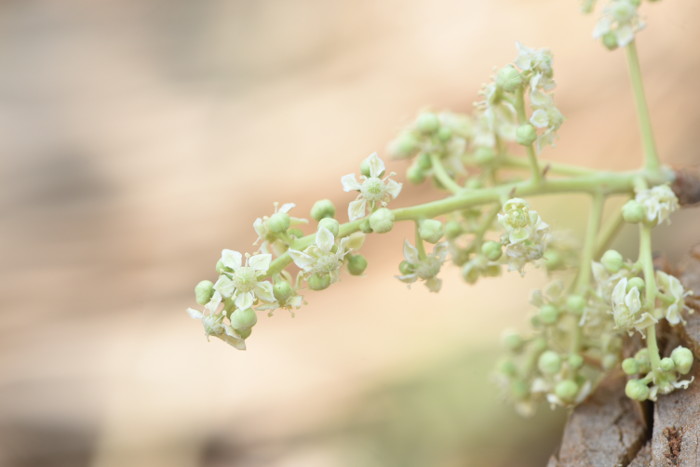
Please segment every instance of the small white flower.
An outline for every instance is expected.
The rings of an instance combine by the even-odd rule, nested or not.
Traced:
[[[275,302],[271,282],[258,279],[265,274],[269,268],[272,258],[270,254],[260,254],[252,256],[246,255],[246,261],[243,265],[243,255],[236,251],[224,249],[220,261],[228,271],[223,271],[213,288],[225,298],[232,298],[236,307],[240,309],[247,309],[252,307],[256,301]]]
[[[639,31],[644,28],[645,24],[641,21],[637,12],[637,6],[633,0],[612,0],[603,10],[603,15],[597,23],[592,34],[594,38],[600,38],[612,33],[619,47],[624,47],[634,40],[635,34]]]
[[[660,271],[656,271],[656,280],[659,290],[662,295],[661,300],[666,306],[664,312],[664,316],[670,324],[675,325],[684,321],[680,313],[685,309],[689,309],[684,302],[685,297],[691,295],[691,291],[686,291],[680,281],[675,277]]]
[[[668,185],[659,185],[650,189],[638,190],[636,192],[635,200],[641,204],[645,208],[647,221],[652,222],[661,223],[667,220],[670,224],[670,214],[679,208],[679,202],[672,190]]]
[[[538,213],[530,209],[527,201],[519,198],[512,198],[503,205],[503,212],[498,214],[498,221],[504,228],[505,232],[501,239],[501,243],[506,247],[505,251],[510,269],[522,272],[525,264],[541,258],[548,244],[551,237],[549,225],[542,221]]]
[[[362,218],[366,215],[368,206],[371,211],[378,206],[385,207],[390,200],[396,198],[399,194],[402,188],[402,184],[390,179],[393,173],[383,178],[381,178],[385,171],[385,167],[383,162],[376,153],[372,153],[367,160],[369,167],[369,177],[361,175],[359,183],[354,174],[348,174],[342,177],[341,181],[344,191],[348,192],[353,191],[359,191],[358,198],[349,204],[348,214],[351,221]]]
[[[516,47],[518,51],[518,56],[514,62],[530,80],[530,86],[532,90],[542,90],[546,91],[554,88],[555,84],[553,80],[552,55],[548,49],[535,49],[525,46],[519,42],[516,42]]]
[[[254,220],[253,227],[258,236],[256,240],[253,244],[261,243],[260,251],[264,253],[270,253],[270,249],[275,255],[280,255],[286,251],[288,247],[284,240],[274,233],[270,231],[268,223],[271,216],[264,216]],[[273,216],[279,213],[288,214],[290,210],[296,206],[294,203],[286,203],[281,206],[277,203],[274,203],[274,209]],[[291,217],[292,224],[307,223],[306,219]]]
[[[302,251],[290,249],[289,253],[294,262],[304,273],[307,277],[314,274],[330,274],[331,283],[338,281],[339,270],[345,256],[349,251],[347,248],[348,237],[342,238],[337,246],[333,235],[329,230],[324,227],[320,227],[317,232],[315,238],[315,243],[309,246]]]
[[[448,252],[447,243],[442,242],[435,245],[432,252],[421,259],[418,249],[405,240],[403,252],[405,260],[411,272],[396,277],[401,281],[410,284],[420,279],[425,282],[426,287],[432,292],[437,292],[441,289],[442,281],[437,276],[446,258]]]
[[[627,292],[628,278],[621,278],[613,290],[611,298],[612,312],[615,324],[617,328],[631,332],[635,329],[641,332],[648,327],[656,324],[657,320],[647,311],[642,312],[642,303],[639,289],[636,287],[632,287]]]

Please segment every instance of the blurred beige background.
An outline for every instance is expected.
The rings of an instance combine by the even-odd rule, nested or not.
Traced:
[[[594,18],[578,14],[578,2],[557,0],[355,0],[150,0],[7,0],[0,9],[0,466],[414,466],[539,465],[554,444],[561,413],[523,422],[502,406],[488,377],[502,327],[524,325],[529,291],[543,282],[541,274],[513,275],[467,288],[453,267],[444,271],[445,289],[437,296],[420,287],[408,288],[394,279],[405,228],[367,241],[370,266],[365,278],[347,277],[327,292],[306,294],[309,302],[293,319],[283,312],[260,320],[244,354],[203,336],[200,325],[186,315],[195,282],[212,277],[220,249],[252,250],[254,218],[271,212],[273,202],[296,202],[303,215],[317,198],[330,197],[341,207],[353,197],[341,191],[340,175],[355,171],[361,159],[383,147],[423,107],[468,111],[493,69],[514,59],[516,41],[554,51],[557,102],[567,119],[556,148],[545,150],[547,158],[599,167],[631,168],[639,164],[640,147],[623,54],[607,52],[590,38]],[[700,121],[698,5],[696,0],[670,0],[642,7],[649,24],[638,42],[659,148],[668,164],[698,164],[697,129]],[[698,238],[697,212],[686,211],[657,236],[675,256]],[[572,198],[552,224],[575,229],[578,224]],[[436,195],[427,187],[407,187],[396,206]],[[390,167],[403,174],[402,163]]]

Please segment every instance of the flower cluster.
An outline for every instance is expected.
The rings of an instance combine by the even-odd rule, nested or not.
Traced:
[[[366,169],[361,177],[359,183],[354,174],[349,174],[342,177],[341,181],[344,191],[348,192],[353,191],[358,191],[358,195],[357,199],[349,204],[348,211],[350,221],[365,217],[368,208],[371,212],[380,207],[385,207],[390,200],[396,198],[400,192],[403,185],[389,178],[394,174],[392,173],[381,179],[385,172],[385,167],[383,162],[375,152],[366,159]]]
[[[428,254],[423,250],[422,245],[418,248],[405,241],[403,250],[404,258],[399,267],[401,274],[397,278],[403,282],[410,284],[415,282],[420,279],[431,292],[438,292],[441,288],[442,284],[442,280],[437,277],[446,258],[447,254],[447,245],[445,242],[436,244],[431,254]]]
[[[636,33],[643,29],[645,25],[641,20],[637,10],[642,0],[612,0],[603,10],[602,16],[597,23],[593,32],[593,37],[597,39],[601,39],[604,45],[609,49],[614,49],[618,47],[624,47],[633,41]]]
[[[525,264],[542,258],[550,238],[550,228],[540,217],[536,211],[530,209],[527,201],[519,198],[513,198],[504,203],[502,213],[498,213],[498,220],[505,230],[500,242],[505,246],[505,253],[508,259],[508,263],[511,270],[518,270],[522,273]]]
[[[627,202],[623,208],[623,214],[625,221],[632,223],[643,223],[650,226],[654,226],[664,222],[670,223],[670,214],[679,208],[679,202],[672,190],[668,185],[660,185],[647,189],[637,189],[635,198]]]
[[[667,394],[681,388],[686,389],[694,378],[684,380],[680,378],[690,372],[694,359],[693,353],[689,349],[679,345],[671,353],[669,357],[660,358],[659,367],[654,372],[651,362],[652,357],[646,348],[638,351],[634,356],[626,359],[622,363],[623,370],[627,375],[639,377],[628,380],[625,390],[627,396],[632,399],[640,401],[649,400],[656,401],[659,394]]]

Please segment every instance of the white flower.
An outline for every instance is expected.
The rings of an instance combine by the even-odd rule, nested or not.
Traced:
[[[257,300],[268,302],[275,302],[272,285],[269,281],[259,280],[259,277],[265,274],[269,268],[272,258],[270,254],[260,254],[252,256],[246,255],[246,261],[243,265],[243,257],[241,253],[232,250],[224,249],[220,260],[222,264],[229,271],[223,271],[213,288],[225,298],[232,298],[236,307],[240,309],[247,309],[252,307]]]
[[[286,214],[297,205],[293,203],[285,203],[280,207],[278,203],[274,203],[274,211],[272,216],[266,216],[256,219],[253,224],[254,229],[259,236],[253,244],[255,245],[262,242],[260,249],[263,253],[269,253],[269,246],[275,255],[280,255],[286,251],[288,246],[282,238],[270,230],[268,222],[271,217],[279,213]],[[306,219],[290,217],[292,223],[307,223]]]
[[[514,62],[530,80],[530,86],[532,90],[550,90],[554,88],[555,84],[553,80],[552,55],[548,49],[533,49],[525,46],[519,42],[516,42],[516,47],[518,51],[518,56]]]
[[[336,248],[336,243],[333,235],[329,230],[324,227],[320,227],[317,232],[315,238],[315,243],[309,246],[302,251],[290,249],[289,253],[294,262],[304,273],[307,277],[316,274],[326,274],[330,275],[331,283],[337,281],[339,270],[345,256],[349,251],[347,248],[348,237],[342,238]]]
[[[679,208],[679,202],[672,190],[668,185],[659,185],[650,189],[636,190],[635,200],[641,204],[645,208],[646,218],[649,222],[661,223],[665,221],[670,222],[669,218],[671,213],[675,211]]]
[[[230,324],[225,322],[225,314],[212,312],[205,313],[189,307],[187,311],[191,318],[200,320],[204,328],[206,337],[212,336],[216,337],[226,342],[239,350],[246,350],[245,339],[240,336],[236,330],[232,328]]]
[[[549,225],[542,221],[537,212],[530,209],[528,204],[525,200],[518,198],[512,198],[503,205],[503,212],[498,214],[498,221],[504,228],[505,232],[500,241],[506,248],[505,252],[507,257],[510,269],[523,272],[524,265],[528,262],[534,261],[542,257],[551,237]]]
[[[612,0],[603,10],[603,15],[597,23],[592,34],[594,38],[601,38],[611,33],[615,39],[616,43],[619,47],[624,47],[634,40],[635,33],[641,30],[645,25],[640,19],[637,10],[637,6],[633,0]]]
[[[349,204],[348,214],[351,221],[365,217],[368,206],[372,211],[377,205],[384,207],[387,205],[388,201],[397,197],[401,190],[402,184],[390,179],[393,173],[383,178],[379,178],[385,173],[385,168],[384,164],[377,154],[373,152],[367,160],[369,168],[369,177],[362,175],[359,183],[354,174],[348,174],[342,177],[341,181],[344,191],[348,192],[353,191],[359,191],[358,198]]]
[[[658,321],[647,311],[642,312],[642,303],[639,289],[636,287],[632,287],[627,292],[628,278],[621,278],[613,290],[611,298],[612,312],[616,327],[630,332],[636,329],[641,332],[648,327],[653,325]]]
[[[441,289],[442,281],[437,276],[446,257],[448,251],[446,242],[442,242],[435,245],[432,253],[422,258],[417,248],[405,240],[403,252],[408,273],[397,277],[400,281],[410,284],[420,279],[424,281],[427,288],[432,292],[437,292]]]
[[[662,295],[661,302],[665,304],[664,316],[670,324],[675,325],[684,321],[680,313],[685,309],[689,309],[685,305],[684,301],[685,297],[691,295],[691,291],[686,291],[680,281],[675,277],[660,271],[656,271],[656,280],[659,291]]]

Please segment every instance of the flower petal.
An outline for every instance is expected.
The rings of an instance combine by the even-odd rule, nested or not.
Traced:
[[[322,251],[326,252],[330,252],[335,243],[334,235],[328,229],[324,227],[320,227],[316,234],[315,243]]]
[[[379,157],[376,152],[370,155],[367,160],[371,177],[377,177],[375,178],[381,177],[385,170],[385,166],[383,162]]]
[[[403,251],[403,254],[406,261],[412,264],[417,264],[419,261],[418,251],[417,248],[409,243],[408,240],[405,240]]]
[[[361,185],[358,182],[354,174],[348,174],[341,177],[341,183],[345,192],[349,192],[355,190],[359,191],[361,189]]]
[[[214,290],[220,293],[224,297],[230,297],[234,292],[235,286],[232,280],[225,275],[221,275],[217,281],[214,285]]]
[[[361,198],[356,200],[349,203],[348,210],[348,215],[350,220],[353,221],[365,217],[366,213],[366,200],[363,198]]]
[[[187,312],[191,318],[196,319],[200,319],[200,321],[203,317],[204,316],[202,312],[198,310],[192,308],[188,308],[187,311]]]
[[[221,259],[222,264],[226,267],[234,270],[234,271],[241,267],[242,261],[242,254],[239,252],[227,249],[222,250]]]
[[[315,262],[315,258],[308,254],[302,251],[289,249],[288,252],[291,257],[296,265],[301,269],[306,272],[310,271],[312,269]]]
[[[397,198],[397,197],[401,191],[402,187],[402,184],[397,182],[393,180],[387,180],[386,182],[386,186],[385,188],[386,192],[390,194],[393,199]]]
[[[296,206],[295,203],[286,203],[277,211],[281,213],[286,213]]]
[[[268,281],[264,281],[258,283],[254,289],[255,295],[261,300],[269,302],[274,302],[275,298],[273,292],[273,288],[272,284]]]
[[[253,256],[248,259],[248,265],[257,271],[263,272],[267,272],[269,268],[272,258],[272,254],[259,254]]]
[[[238,309],[245,310],[252,307],[254,300],[254,296],[252,292],[246,292],[240,293],[236,296],[234,303]]]

